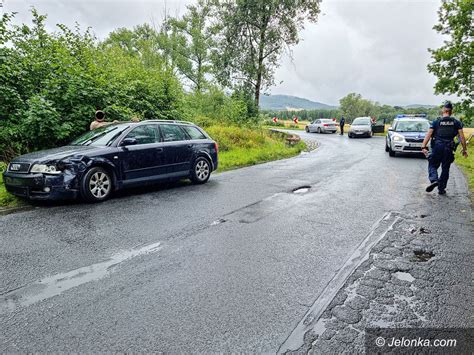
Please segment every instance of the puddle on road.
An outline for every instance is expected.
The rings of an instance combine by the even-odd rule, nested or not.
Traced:
[[[298,194],[303,194],[308,192],[311,188],[311,186],[302,186],[297,188],[296,188],[292,190],[293,193]]]
[[[220,218],[214,221],[209,225],[214,226],[227,222],[227,220],[222,218]]]
[[[404,281],[413,282],[415,279],[410,273],[406,272],[402,272],[398,271],[400,272],[395,272],[394,275],[396,277],[400,280]]]
[[[160,242],[140,248],[123,251],[113,255],[106,261],[94,264],[67,272],[54,275],[26,285],[6,293],[0,296],[0,314],[11,312],[18,306],[28,306],[35,303],[58,295],[65,291],[91,281],[99,280],[112,272],[113,268],[119,264],[135,257],[159,251],[161,249]]]

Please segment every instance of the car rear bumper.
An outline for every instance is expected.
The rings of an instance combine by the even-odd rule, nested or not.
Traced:
[[[333,128],[323,128],[323,131],[326,132],[330,132],[332,133],[337,131],[337,128],[335,127]]]
[[[350,131],[349,134],[351,134],[353,136],[359,136],[363,137],[364,136],[370,136],[371,132],[372,131]]]
[[[72,183],[73,178],[64,174],[55,175],[35,174],[20,174],[9,172],[4,172],[3,177],[4,183],[7,191],[16,196],[33,200],[55,200],[72,199],[77,197],[79,193]]]

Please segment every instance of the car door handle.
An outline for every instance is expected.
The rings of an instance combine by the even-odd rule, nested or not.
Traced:
[[[189,148],[193,148],[193,144],[190,144],[186,146]]]
[[[156,151],[159,152],[163,152],[163,148],[156,148]]]

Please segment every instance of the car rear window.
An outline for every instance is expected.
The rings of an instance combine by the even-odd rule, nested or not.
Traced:
[[[196,127],[190,126],[183,126],[182,128],[184,129],[191,139],[195,140],[196,139],[206,139],[206,136],[200,131]]]
[[[184,132],[179,126],[171,124],[162,124],[164,125],[160,125],[160,127],[162,134],[164,142],[177,141],[186,140],[186,137]]]
[[[366,118],[363,118],[359,119],[355,119],[353,123],[351,124],[356,125],[370,125],[370,119]]]

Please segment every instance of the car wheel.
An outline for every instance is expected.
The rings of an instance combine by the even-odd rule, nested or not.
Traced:
[[[103,168],[99,167],[93,167],[87,171],[82,179],[81,188],[81,192],[84,199],[90,202],[100,202],[104,201],[109,198],[112,192],[112,179],[111,175],[108,171]]]
[[[197,158],[193,166],[191,173],[190,178],[193,183],[200,184],[206,183],[209,180],[211,172],[211,167],[209,162],[207,158],[202,157],[198,157],[200,158]]]
[[[309,132],[309,128],[307,127],[305,127],[305,130],[308,134]]]
[[[371,130],[368,135],[369,138],[372,138],[373,137],[373,133]]]
[[[352,138],[352,136],[349,132],[348,137],[348,138]]]
[[[388,147],[389,151],[389,156],[391,157],[395,157],[395,151],[392,150],[390,146]]]
[[[385,152],[389,152],[389,148],[387,142],[386,143],[385,148]]]
[[[321,134],[322,132],[320,127],[318,127],[317,132],[317,133]]]

